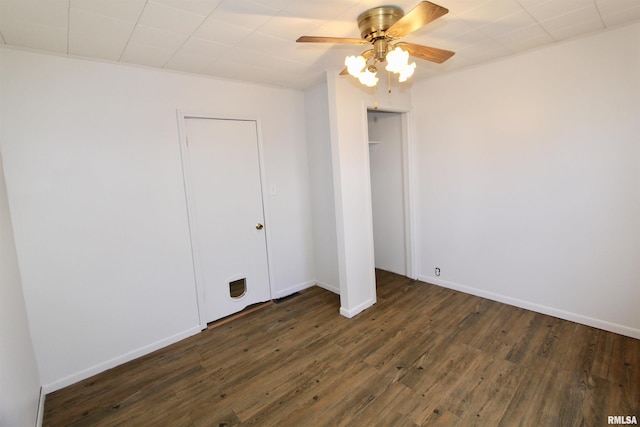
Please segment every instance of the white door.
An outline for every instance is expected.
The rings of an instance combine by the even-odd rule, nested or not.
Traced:
[[[206,321],[210,322],[240,311],[249,305],[270,300],[270,291],[268,269],[260,168],[256,121],[196,118],[185,118],[188,172],[190,217],[197,278],[203,291]]]

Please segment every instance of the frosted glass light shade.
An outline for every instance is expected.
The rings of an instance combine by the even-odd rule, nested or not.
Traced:
[[[355,77],[359,78],[366,64],[366,59],[362,56],[347,56],[345,60],[345,64],[347,68],[349,74]]]
[[[408,60],[409,56],[408,52],[401,49],[400,47],[396,47],[395,49],[391,51],[386,55],[386,59],[387,63],[386,70],[391,72],[400,73],[408,66]]]
[[[376,77],[377,72],[372,72],[368,70],[366,70],[363,72],[358,76],[360,83],[369,87],[372,87],[376,85],[379,79],[379,78]]]
[[[413,64],[409,64],[404,67],[400,72],[399,78],[399,82],[404,82],[410,77],[414,74],[416,66],[415,62],[411,63]]]

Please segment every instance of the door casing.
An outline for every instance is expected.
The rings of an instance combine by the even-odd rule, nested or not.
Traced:
[[[267,190],[261,121],[258,117],[238,116],[232,116],[221,114],[193,113],[177,110],[177,116],[179,136],[179,141],[185,197],[186,217],[188,224],[194,280],[194,289],[196,296],[199,325],[202,331],[207,328],[207,323],[204,280],[201,276],[201,271],[197,244],[193,238],[195,231],[192,216],[193,208],[192,204],[193,194],[189,178],[190,174],[187,142],[186,119],[243,120],[256,122],[258,154],[258,159],[260,167],[260,184],[262,195],[263,211],[265,224],[270,224],[267,194]],[[272,259],[269,255],[272,251],[270,232],[270,227],[264,227],[266,245],[269,288],[271,296],[275,295]]]
[[[363,110],[364,114],[363,119],[368,146],[368,125],[367,123],[369,111],[378,111],[399,114],[401,118],[402,138],[402,149],[404,208],[405,258],[406,276],[412,279],[417,279],[417,258],[418,254],[417,245],[415,234],[416,226],[416,222],[414,188],[414,172],[413,159],[415,158],[413,142],[414,140],[413,118],[411,110],[406,109],[384,108],[379,109],[373,106],[365,104]],[[371,167],[367,148],[367,169],[371,174]],[[370,176],[368,175],[369,185],[371,185]]]

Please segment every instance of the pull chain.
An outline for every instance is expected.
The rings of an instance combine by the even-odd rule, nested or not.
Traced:
[[[378,85],[374,86],[374,103],[373,105],[375,110],[379,109],[378,108],[378,100],[377,102],[378,94]]]

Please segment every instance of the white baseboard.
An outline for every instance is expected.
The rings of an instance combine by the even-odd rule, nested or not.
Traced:
[[[43,393],[46,394],[53,392],[122,364],[142,356],[196,334],[200,332],[203,328],[199,325],[172,336],[135,350],[89,368],[42,386]],[[277,291],[274,297],[276,299],[285,297],[315,285],[316,281],[308,281],[291,287]]]
[[[312,280],[310,281],[304,282],[290,287],[288,288],[276,291],[273,297],[275,299],[283,298],[313,286],[317,283]]]
[[[317,286],[334,293],[338,295],[340,295],[340,291],[339,287],[323,282],[317,281],[315,283]]]
[[[197,325],[187,330],[135,350],[107,361],[65,377],[48,384],[42,385],[42,391],[46,394],[56,391],[75,383],[140,357],[159,349],[201,332],[201,327]]]
[[[626,326],[587,316],[558,309],[503,295],[456,283],[443,280],[433,276],[425,276],[419,275],[418,280],[458,291],[511,305],[544,314],[567,320],[634,338],[640,339],[640,329],[636,329]]]
[[[340,308],[340,314],[345,317],[350,318],[355,316],[366,309],[370,307],[376,303],[376,299],[374,298],[365,301],[357,306],[350,309],[343,307]]]
[[[35,426],[37,427],[41,427],[43,423],[44,410],[45,404],[46,395],[43,387],[40,387],[40,392],[37,411],[36,421]]]

